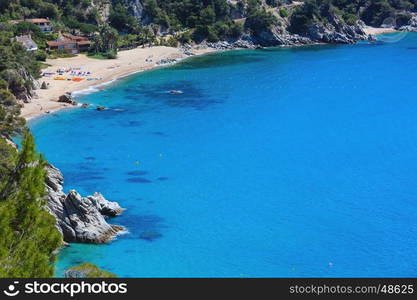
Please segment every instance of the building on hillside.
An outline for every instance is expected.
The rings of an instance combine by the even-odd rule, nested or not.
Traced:
[[[75,36],[71,34],[67,34],[65,33],[60,36],[56,41],[51,41],[47,42],[49,50],[63,50],[67,52],[72,54],[76,54],[80,52],[84,52],[89,50],[91,43],[88,39],[88,38],[77,36]]]
[[[87,38],[85,37],[72,35],[72,34],[71,34],[66,33],[62,34],[62,37],[67,40],[74,41],[77,43],[77,48],[79,52],[83,52],[88,51],[91,45],[91,41]]]
[[[45,32],[49,32],[53,31],[53,27],[49,19],[41,18],[35,18],[31,19],[16,20],[10,21],[14,24],[17,24],[23,22],[27,22],[32,23],[36,25],[40,28],[41,31]]]
[[[37,45],[32,39],[30,35],[24,35],[22,36],[18,36],[15,38],[17,42],[20,42],[27,50],[28,51],[34,51],[38,50],[38,46]]]

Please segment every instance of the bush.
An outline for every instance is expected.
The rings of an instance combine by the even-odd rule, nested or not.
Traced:
[[[5,89],[5,91],[8,87],[8,82],[3,79],[0,79],[0,90]]]
[[[288,17],[289,14],[288,14],[287,10],[286,10],[283,8],[282,7],[279,11],[280,16],[284,18]]]
[[[103,55],[108,59],[116,59],[117,57],[117,52],[115,50],[111,50],[107,52]]]
[[[349,25],[355,25],[357,21],[357,17],[356,15],[347,13],[348,14],[344,14],[343,17],[344,21]]]
[[[40,50],[37,50],[34,52],[35,58],[38,62],[39,61],[44,61],[42,62],[46,61],[47,55],[44,51]]]
[[[66,58],[75,57],[75,55],[64,50],[60,49],[58,50],[53,50],[49,52],[48,58],[53,59],[62,58]]]
[[[182,33],[178,38],[179,42],[183,44],[190,43],[192,39],[191,35],[189,31]]]
[[[17,35],[26,35],[31,34],[36,38],[41,39],[45,39],[45,34],[41,31],[39,27],[32,23],[28,22],[21,22],[15,25],[14,26],[13,30],[16,36]]]
[[[207,39],[209,42],[216,42],[220,40],[220,39],[217,32],[214,27],[210,26],[208,26],[208,30]]]
[[[244,28],[242,23],[234,22],[230,25],[229,34],[232,38],[236,38],[240,36],[243,32]]]
[[[98,27],[90,24],[82,23],[79,28],[82,33],[86,34],[90,34],[95,32],[98,31]]]
[[[266,29],[267,29],[277,21],[274,15],[271,13],[263,9],[253,9],[247,18],[245,24],[245,26],[251,30],[255,33],[260,32]]]
[[[307,29],[308,25],[311,24],[311,18],[308,17],[303,11],[299,10],[294,13],[291,17],[291,24],[289,28],[290,31],[294,33],[304,33]]]
[[[74,266],[69,268],[65,273],[66,277],[75,278],[116,278],[118,277],[114,274],[109,272],[101,269],[95,265],[90,263],[81,263],[80,265]]]

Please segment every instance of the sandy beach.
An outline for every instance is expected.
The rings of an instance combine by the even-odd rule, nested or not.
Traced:
[[[73,105],[58,102],[58,98],[65,93],[71,93],[87,89],[90,87],[105,83],[133,73],[148,70],[159,66],[156,63],[162,59],[182,59],[188,57],[177,48],[159,46],[148,48],[138,48],[119,52],[117,59],[96,59],[88,57],[84,54],[80,54],[75,57],[69,58],[49,59],[45,62],[50,65],[42,71],[48,71],[55,72],[59,69],[76,69],[76,72],[90,72],[90,74],[83,76],[73,75],[69,72],[65,72],[60,75],[56,73],[48,77],[44,76],[38,82],[49,84],[47,90],[41,89],[36,90],[37,97],[34,97],[31,103],[26,103],[21,111],[21,116],[27,119],[33,118],[60,109],[74,107]],[[213,52],[213,48],[203,50],[194,50],[193,53],[197,55]],[[83,78],[83,80],[78,82],[70,80],[54,80],[58,77],[67,79],[78,78]]]
[[[366,26],[364,29],[365,33],[369,35],[375,35],[389,33],[393,33],[398,31],[392,28],[374,27]]]

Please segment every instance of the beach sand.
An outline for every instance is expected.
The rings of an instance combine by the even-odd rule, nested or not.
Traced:
[[[54,80],[55,77],[71,78],[77,76],[71,76],[69,72],[62,75],[55,74],[50,77],[43,77],[39,79],[40,83],[46,82],[49,86],[47,90],[40,89],[36,90],[37,97],[33,98],[31,103],[26,103],[21,111],[21,116],[27,119],[33,118],[59,109],[75,107],[69,104],[57,102],[58,98],[65,93],[74,92],[84,90],[90,87],[102,84],[133,73],[147,70],[158,67],[157,62],[162,59],[182,59],[188,57],[177,48],[159,46],[148,48],[138,48],[119,52],[117,59],[98,59],[90,58],[83,54],[70,58],[49,59],[45,62],[50,65],[44,70],[55,72],[61,68],[67,69],[72,68],[81,68],[81,71],[89,71],[92,75],[84,76],[79,76],[85,79],[79,82],[64,80]],[[213,49],[204,49],[202,50],[192,50],[197,55],[213,52]],[[87,78],[92,78],[95,80],[87,80]],[[149,58],[153,61],[145,61]]]
[[[392,28],[388,28],[376,27],[366,26],[364,29],[365,33],[369,35],[375,35],[389,33],[397,32],[398,31]]]

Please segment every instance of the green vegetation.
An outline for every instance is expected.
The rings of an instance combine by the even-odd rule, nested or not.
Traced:
[[[277,22],[276,18],[272,13],[265,10],[265,8],[261,8],[257,5],[253,5],[248,8],[248,15],[246,20],[245,27],[249,28],[255,34],[264,30],[271,27],[271,25],[275,24]]]
[[[3,24],[0,34],[0,237],[0,277],[49,277],[53,275],[53,269],[54,251],[62,244],[61,237],[55,228],[55,219],[45,209],[45,186],[44,159],[36,154],[33,137],[26,131],[24,119],[20,118],[20,107],[18,100],[30,96],[33,86],[33,79],[38,77],[41,64],[35,59],[39,58],[39,53],[29,53],[23,46],[12,39],[14,33],[11,27]],[[17,134],[23,134],[22,149],[18,152],[8,141]]]
[[[93,41],[92,52],[97,55],[101,55],[110,59],[114,59],[117,58],[117,44],[118,32],[114,29],[107,25],[100,27],[100,31],[98,35],[95,35]]]
[[[282,7],[279,11],[280,16],[284,18],[288,17],[289,15],[287,10],[283,8]]]
[[[90,263],[82,263],[80,264],[72,267],[67,270],[67,273],[69,270],[69,272],[73,271],[79,275],[83,278],[116,278],[118,277],[114,274],[109,272],[101,269],[95,265]]]
[[[10,139],[14,135],[22,133],[24,128],[24,120],[19,117],[20,112],[20,108],[16,100],[16,97],[21,99],[30,94],[33,87],[33,79],[39,77],[40,65],[36,60],[36,53],[28,53],[22,45],[13,40],[13,33],[3,29],[0,33],[0,137],[6,138]]]
[[[34,139],[29,133],[25,133],[21,150],[18,154],[12,147],[1,140],[0,147],[2,159],[2,177],[0,183],[0,277],[52,277],[54,269],[52,263],[55,257],[54,252],[62,243],[62,237],[55,228],[55,218],[45,210],[45,181],[44,159],[35,152]]]
[[[417,2],[412,0],[376,0],[372,1],[368,0],[304,0],[304,5],[298,8],[291,16],[291,31],[298,33],[305,31],[307,27],[317,21],[326,22],[329,14],[335,14],[342,18],[347,24],[351,25],[355,24],[358,19],[363,20],[367,25],[379,27],[388,19],[390,25],[406,25],[412,16],[409,12],[417,12]]]
[[[230,37],[234,37],[239,33],[241,33],[242,27],[236,24],[230,17],[231,4],[224,0],[214,0],[210,1],[196,0],[193,1],[189,0],[177,1],[179,0],[144,0],[144,6],[146,11],[150,18],[152,23],[156,24],[173,32],[186,31],[183,29],[191,29],[193,33],[190,38],[196,41],[200,41],[204,39],[211,41],[216,41]]]

